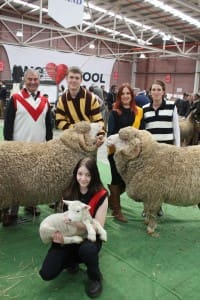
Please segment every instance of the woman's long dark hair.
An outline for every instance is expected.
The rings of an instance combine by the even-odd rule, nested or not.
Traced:
[[[63,193],[63,199],[68,200],[78,200],[79,198],[80,188],[76,178],[77,176],[78,169],[82,166],[86,167],[89,172],[90,172],[91,178],[90,185],[89,183],[88,189],[89,195],[93,195],[98,191],[103,188],[104,188],[102,183],[100,177],[98,169],[97,164],[94,158],[90,157],[85,157],[87,158],[82,158],[77,164],[73,172],[73,174],[70,182],[66,189]]]
[[[123,84],[119,87],[116,99],[116,101],[113,106],[113,110],[115,110],[120,114],[122,113],[122,109],[123,105],[122,106],[121,98],[123,90],[125,87],[129,90],[131,95],[130,110],[134,112],[134,114],[137,114],[137,107],[135,102],[133,89],[131,87],[129,83],[125,83]]]

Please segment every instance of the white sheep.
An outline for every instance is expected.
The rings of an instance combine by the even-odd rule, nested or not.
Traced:
[[[199,182],[200,174],[200,146],[178,147],[156,142],[153,137],[148,131],[142,130],[138,130],[132,127],[127,127],[120,130],[119,134],[113,135],[108,138],[108,145],[114,145],[116,149],[115,156],[114,156],[117,168],[126,184],[126,189],[128,196],[136,201],[142,201],[144,205],[144,211],[146,215],[145,221],[148,225],[147,229],[148,233],[153,233],[156,227],[156,214],[163,202],[179,206],[188,206],[199,205],[200,186]]]
[[[39,231],[41,239],[44,243],[48,243],[52,241],[52,236],[55,232],[59,231],[63,236],[64,240],[64,244],[79,243],[83,242],[84,237],[92,241],[96,241],[96,232],[100,235],[101,240],[107,241],[107,234],[104,229],[96,219],[92,218],[89,212],[90,206],[83,203],[77,200],[72,201],[62,200],[68,207],[68,211],[61,213],[57,213],[50,215],[43,220],[40,225]],[[85,233],[85,230],[81,230],[76,227],[73,222],[82,222],[86,227],[87,236]]]
[[[79,160],[84,157],[88,156],[95,155],[97,151],[97,132],[103,129],[99,123],[91,123],[84,121],[74,124],[74,127],[63,131],[59,138],[48,141],[43,143],[31,142],[5,141],[0,142],[0,209],[6,208],[16,204],[24,206],[31,206],[58,201],[62,198],[62,194],[69,183],[73,170]]]

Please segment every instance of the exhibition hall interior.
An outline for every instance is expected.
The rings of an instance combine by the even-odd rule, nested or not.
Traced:
[[[200,239],[198,231],[200,222],[200,142],[200,0],[0,0],[0,266],[0,300],[12,299],[51,300],[67,299],[72,300],[96,298],[104,300],[195,300],[199,299],[199,262]],[[85,219],[75,219],[81,213]],[[64,205],[63,199],[71,201]]]

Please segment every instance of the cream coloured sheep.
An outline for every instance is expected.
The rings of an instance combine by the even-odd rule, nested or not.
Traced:
[[[110,136],[107,141],[108,145],[114,145],[116,149],[115,156],[114,156],[117,168],[126,184],[126,189],[128,196],[136,201],[142,201],[144,205],[144,211],[146,215],[145,223],[148,224],[147,229],[148,233],[153,233],[156,227],[156,214],[163,202],[179,206],[187,206],[198,205],[200,201],[199,197],[200,193],[200,146],[180,147],[159,143],[155,141],[150,133],[144,130],[138,130],[132,127],[127,127],[120,130],[118,134]]]
[[[24,206],[34,206],[38,204],[50,203],[61,199],[63,191],[69,182],[73,170],[76,164],[81,158],[95,154],[97,150],[97,134],[101,129],[101,125],[98,123],[91,124],[85,120],[74,125],[74,127],[63,131],[59,138],[43,143],[8,141],[0,142],[0,208],[5,208],[14,204],[18,204]]]
[[[52,242],[52,236],[55,232],[59,231],[63,236],[64,240],[64,244],[78,243],[82,242],[84,238],[86,238],[92,241],[96,241],[96,232],[100,235],[101,240],[107,241],[107,233],[97,220],[92,218],[89,212],[90,206],[83,203],[77,200],[76,201],[72,201],[62,200],[68,207],[68,211],[62,213],[58,213],[52,214],[47,217],[41,222],[39,230],[40,235],[41,239],[44,243]],[[75,222],[81,222],[85,225],[87,234],[86,236],[85,230],[81,230],[76,226]]]

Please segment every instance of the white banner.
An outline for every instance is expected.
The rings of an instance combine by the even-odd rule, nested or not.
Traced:
[[[85,0],[48,0],[48,15],[61,25],[66,28],[67,28],[81,24],[83,19],[84,1]]]
[[[11,71],[11,75],[13,73],[13,69],[18,69],[24,73],[27,68],[31,68],[39,70],[41,77],[42,82],[51,79],[46,72],[46,68],[47,64],[52,63],[58,66],[62,64],[66,64],[68,68],[72,66],[78,66],[82,70],[83,74],[83,80],[82,84],[86,85],[87,89],[92,83],[98,86],[105,85],[106,90],[108,90],[110,86],[110,78],[113,67],[115,60],[113,59],[107,59],[101,58],[94,56],[88,56],[71,53],[65,53],[56,51],[46,50],[35,48],[24,47],[8,45],[3,45],[6,51],[8,56]],[[65,80],[59,84],[63,84],[66,86]]]

